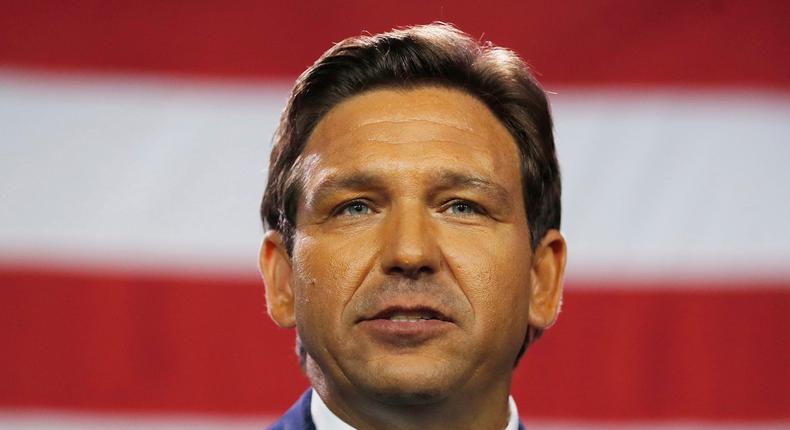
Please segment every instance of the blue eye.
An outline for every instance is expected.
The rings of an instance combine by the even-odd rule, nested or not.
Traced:
[[[473,205],[467,202],[459,201],[451,204],[448,209],[454,214],[461,215],[472,215],[478,212]]]
[[[370,208],[365,203],[358,201],[354,201],[342,208],[341,214],[345,215],[354,216],[359,216],[366,215],[370,212]]]

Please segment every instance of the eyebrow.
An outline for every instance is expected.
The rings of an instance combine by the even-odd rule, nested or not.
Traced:
[[[379,189],[385,189],[384,178],[379,173],[364,171],[357,171],[346,175],[334,176],[329,176],[318,184],[306,202],[308,206],[313,206],[318,202],[322,201],[335,193],[346,190]]]
[[[512,204],[512,199],[509,193],[505,187],[482,176],[468,172],[462,172],[449,169],[442,169],[433,174],[433,181],[437,190],[464,189],[472,189],[480,191],[488,195],[496,201],[501,207],[510,208]]]
[[[471,189],[480,191],[491,197],[501,207],[508,208],[512,207],[512,197],[505,187],[482,176],[470,172],[447,169],[441,169],[431,174],[432,185],[431,193],[455,189]],[[307,200],[308,206],[313,206],[337,192],[352,190],[381,190],[387,188],[385,177],[382,173],[373,171],[356,171],[348,174],[328,177],[318,184]]]

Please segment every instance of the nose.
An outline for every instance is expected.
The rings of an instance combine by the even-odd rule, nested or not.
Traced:
[[[393,211],[386,225],[386,233],[383,239],[382,268],[385,274],[416,279],[422,276],[433,274],[438,271],[441,263],[441,253],[437,241],[436,233],[430,215],[422,208],[413,207],[398,211]]]

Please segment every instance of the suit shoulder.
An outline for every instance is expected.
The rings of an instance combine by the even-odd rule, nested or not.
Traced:
[[[310,410],[312,390],[308,389],[292,407],[277,421],[267,428],[269,430],[315,430]]]

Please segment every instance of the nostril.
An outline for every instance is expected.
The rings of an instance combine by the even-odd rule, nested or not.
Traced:
[[[402,275],[406,272],[405,271],[402,267],[396,266],[395,267],[391,267],[389,271],[387,272],[390,274],[397,274]]]
[[[421,266],[418,272],[422,274],[432,274],[434,273],[434,269],[432,267],[428,266]]]
[[[417,278],[424,275],[429,275],[434,273],[434,269],[427,265],[422,265],[410,267],[408,266],[397,265],[389,268],[387,274],[391,275],[395,275],[402,276],[410,278]]]

